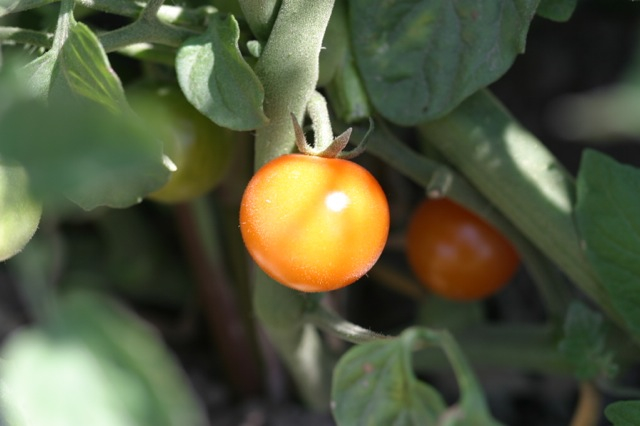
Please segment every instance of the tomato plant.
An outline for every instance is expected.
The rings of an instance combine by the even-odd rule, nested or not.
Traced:
[[[491,295],[508,283],[515,273],[519,265],[519,256],[509,241],[490,225],[476,215],[450,200],[445,198],[439,199],[424,200],[413,213],[407,229],[407,255],[409,263],[416,275],[427,288],[440,296],[455,300],[477,300]]]
[[[334,290],[349,285],[364,275],[378,259],[385,245],[389,228],[389,214],[387,200],[377,180],[361,166],[347,160],[298,154],[291,154],[276,158],[261,168],[248,184],[242,199],[240,213],[240,226],[246,247],[257,264],[274,279],[287,286],[304,292],[318,292]]]
[[[15,324],[14,335],[0,346],[0,424],[95,424],[168,425],[241,424],[230,401],[258,400],[259,411],[282,397],[280,382],[296,386],[286,406],[306,405],[305,419],[330,410],[337,424],[520,424],[598,424],[636,418],[640,335],[640,188],[638,112],[640,61],[637,33],[640,2],[596,0],[389,0],[185,0],[0,0],[0,260],[0,301],[2,324]],[[197,374],[195,390],[202,390],[201,369],[212,372],[227,398],[196,399],[175,364]],[[492,383],[503,369],[518,377],[513,388]],[[440,386],[455,377],[460,399],[454,403]],[[509,281],[522,262],[517,285],[497,297],[489,297]],[[411,216],[416,189],[430,198]],[[366,167],[374,163],[384,191]],[[133,307],[134,314],[125,313],[112,299]],[[264,422],[280,424],[264,408]],[[42,210],[44,228],[33,236]],[[139,203],[146,198],[175,205]],[[350,138],[366,142],[347,149]],[[473,370],[488,367],[480,381]],[[357,163],[344,159],[363,153]],[[366,275],[361,285],[347,286]]]
[[[224,177],[230,166],[233,149],[233,133],[228,129],[217,125],[202,114],[188,102],[177,87],[141,84],[131,88],[128,92],[132,106],[151,127],[156,130],[163,143],[164,153],[175,167],[167,183],[158,190],[151,193],[146,197],[152,200],[167,203],[175,203],[184,202],[203,195],[212,190]]]

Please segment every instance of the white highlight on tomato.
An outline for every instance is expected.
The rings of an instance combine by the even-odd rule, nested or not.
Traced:
[[[348,196],[343,192],[339,191],[335,191],[328,194],[325,198],[325,204],[330,211],[339,212],[345,209],[348,205],[350,200]]]
[[[177,166],[167,155],[163,154],[162,158],[163,164],[170,172],[174,172],[177,171]]]

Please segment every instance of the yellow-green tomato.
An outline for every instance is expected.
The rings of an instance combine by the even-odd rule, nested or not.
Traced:
[[[0,261],[4,261],[21,251],[34,234],[37,229],[40,220],[42,209],[42,204],[31,195],[29,188],[29,182],[27,173],[23,167],[16,163],[0,160]]]
[[[203,195],[210,191],[222,180],[228,169],[231,161],[233,142],[233,135],[231,130],[218,126],[194,108],[186,99],[177,87],[169,87],[151,88],[147,86],[139,86],[129,90],[129,100],[133,109],[157,132],[162,141],[165,158],[172,173],[168,181],[163,187],[147,196],[151,200],[167,203],[177,203],[184,202]]]

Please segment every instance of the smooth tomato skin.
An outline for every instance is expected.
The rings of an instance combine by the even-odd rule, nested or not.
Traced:
[[[412,269],[423,285],[436,294],[448,299],[459,301],[479,300],[494,294],[509,282],[519,267],[519,255],[510,242],[506,239],[494,228],[478,216],[449,199],[434,199],[423,201],[414,212],[408,225],[407,242],[407,259]]]
[[[233,135],[231,130],[218,126],[203,115],[191,105],[177,87],[169,86],[160,86],[140,85],[129,88],[129,100],[133,108],[157,133],[163,144],[163,150],[176,167],[166,184],[157,190],[147,195],[148,199],[158,202],[172,204],[184,202],[202,196],[216,187],[224,177],[230,167],[233,150]]]
[[[385,194],[376,179],[364,168],[351,161],[298,154],[289,154],[274,159],[258,170],[249,183],[243,195],[240,212],[240,226],[243,239],[252,258],[269,276],[286,286],[305,292],[320,292],[338,289],[353,283],[367,272],[379,258],[387,241],[389,229],[389,208]]]

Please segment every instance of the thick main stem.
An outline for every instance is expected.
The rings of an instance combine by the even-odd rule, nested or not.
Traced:
[[[62,0],[61,3],[56,27],[56,31],[54,35],[52,49],[59,50],[67,39],[71,25],[74,23],[73,12],[75,1],[73,0]]]
[[[268,41],[256,66],[255,71],[265,87],[265,113],[270,119],[269,125],[259,129],[256,134],[256,168],[278,156],[290,152],[294,144],[294,134],[290,119],[291,112],[301,120],[304,115],[307,103],[315,89],[319,71],[319,55],[323,37],[333,6],[334,0],[315,1],[307,0],[284,0],[282,4]]]
[[[295,140],[290,114],[302,118],[309,98],[315,89],[318,76],[319,56],[323,37],[333,6],[334,0],[283,0],[264,49],[256,65],[255,70],[265,89],[264,111],[271,122],[256,131],[256,150],[255,165],[256,169],[272,159],[290,152],[293,148]],[[262,271],[258,271],[255,284],[254,303],[256,313],[287,366],[303,397],[310,407],[322,410],[328,409],[330,382],[329,357],[315,327],[304,323],[305,298],[299,293],[284,287],[267,276]],[[264,22],[262,27],[271,27],[270,22]],[[240,1],[250,5],[251,1]]]

